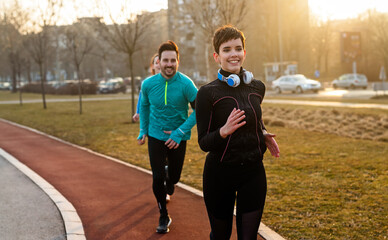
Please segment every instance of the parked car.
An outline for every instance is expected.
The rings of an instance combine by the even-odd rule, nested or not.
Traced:
[[[332,81],[332,85],[334,89],[341,88],[352,88],[350,89],[361,88],[366,89],[368,85],[368,81],[367,77],[363,74],[358,74],[352,73],[350,74],[344,74],[339,77],[339,78]]]
[[[101,81],[98,86],[98,89],[99,93],[120,93],[118,92],[126,93],[126,86],[122,78],[117,78],[113,79],[109,79],[108,81]]]
[[[10,83],[8,82],[0,82],[0,90],[12,90],[12,87]]]
[[[299,93],[308,92],[306,91],[318,92],[321,88],[321,83],[318,81],[306,78],[304,75],[300,74],[295,74],[297,75],[290,75],[282,76],[272,82],[272,89],[274,89],[277,93],[281,93],[284,91],[289,91]]]

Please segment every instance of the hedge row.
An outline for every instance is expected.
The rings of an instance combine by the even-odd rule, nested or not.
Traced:
[[[47,94],[51,94],[70,95],[78,95],[78,83],[72,82],[71,83],[67,83],[60,85],[54,86],[56,85],[48,84],[46,83],[44,87],[46,95]],[[89,82],[85,83],[84,81],[81,86],[82,94],[96,94],[97,92],[97,84],[93,82]],[[41,93],[42,91],[41,84],[39,83],[29,83],[31,84],[27,84],[22,87],[23,92],[36,93]]]

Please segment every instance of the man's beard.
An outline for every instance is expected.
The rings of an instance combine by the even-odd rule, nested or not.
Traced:
[[[162,71],[165,76],[170,78],[171,77],[175,75],[176,73],[176,69],[169,67],[168,68],[164,68],[163,71]],[[168,71],[172,73],[168,74],[167,72],[167,69],[171,69],[173,71]]]

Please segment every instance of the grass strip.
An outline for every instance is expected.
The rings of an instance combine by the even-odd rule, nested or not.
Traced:
[[[275,160],[266,152],[265,163],[268,185],[267,200],[262,221],[287,239],[366,239],[387,239],[388,224],[388,166],[387,162],[388,150],[388,143],[343,137],[332,134],[315,132],[298,129],[272,126],[269,130],[276,134],[281,151],[281,157]],[[78,102],[50,103],[45,111],[41,104],[15,105],[0,105],[0,117],[34,128],[73,143],[145,168],[150,170],[146,145],[140,146],[136,143],[139,125],[131,123],[130,108],[131,104],[130,100],[115,100],[111,101],[102,101],[84,102],[84,114],[78,114]],[[188,141],[187,152],[181,181],[198,189],[202,189],[202,173],[205,155],[198,147],[196,130],[194,127],[192,140]],[[338,108],[338,111],[353,111],[348,109]],[[272,106],[264,106],[264,115],[267,108]]]

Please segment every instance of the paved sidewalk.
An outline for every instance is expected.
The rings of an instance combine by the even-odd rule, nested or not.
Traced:
[[[0,148],[13,156],[47,181],[73,205],[81,220],[86,239],[96,239],[151,240],[155,239],[188,240],[204,240],[209,239],[210,228],[203,200],[201,196],[188,186],[179,183],[168,207],[169,211],[173,221],[168,234],[159,234],[155,233],[159,215],[155,200],[152,191],[152,177],[148,171],[70,144],[43,134],[5,122],[0,120]],[[52,212],[52,208],[42,201],[45,206],[37,205],[40,213],[45,212],[51,216],[49,222],[63,230],[63,224],[56,222],[59,215]],[[275,233],[264,226],[260,229],[267,239],[282,239]],[[18,225],[22,228],[29,226],[39,233],[45,226],[39,228],[32,224],[31,220]],[[231,240],[236,238],[236,230],[234,226]],[[54,236],[64,236],[62,231]],[[5,182],[0,180],[0,189]],[[0,239],[2,239],[2,230],[0,226]],[[13,234],[20,234],[16,230],[12,230]],[[21,205],[29,198],[23,198]],[[43,238],[39,239],[56,239],[56,238]],[[4,201],[9,201],[6,196]],[[262,239],[259,235],[257,239]]]
[[[28,177],[0,155],[0,232],[0,239],[9,240],[13,239],[24,240],[41,240],[46,239],[65,240],[65,229],[61,215],[58,209],[50,198],[34,183]]]
[[[279,104],[298,105],[307,105],[314,106],[335,107],[357,108],[380,109],[387,110],[388,110],[388,104],[377,104],[357,103],[336,102],[322,101],[292,100],[272,99],[267,99],[266,98],[265,103]]]

